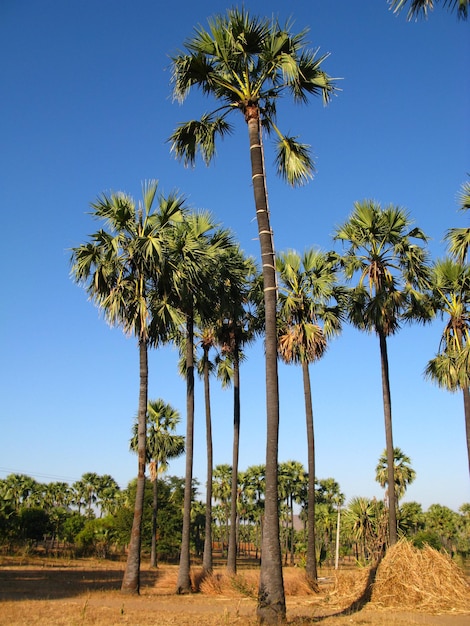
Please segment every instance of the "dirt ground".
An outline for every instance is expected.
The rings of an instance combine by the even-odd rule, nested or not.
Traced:
[[[55,626],[94,625],[99,626],[125,624],[136,626],[158,625],[163,626],[210,626],[236,624],[250,626],[256,624],[256,596],[254,583],[250,589],[215,592],[205,590],[185,596],[175,596],[177,566],[162,566],[153,571],[143,564],[141,579],[141,594],[137,596],[123,596],[120,592],[124,563],[111,561],[9,558],[0,558],[0,625],[42,625]],[[383,609],[369,602],[360,610],[352,610],[351,595],[341,597],[336,593],[333,577],[322,577],[319,594],[307,594],[294,583],[299,574],[293,568],[286,568],[285,574],[287,613],[287,623],[292,625],[321,624],[328,626],[362,625],[381,626],[410,626],[415,625],[470,626],[470,612],[425,613]]]

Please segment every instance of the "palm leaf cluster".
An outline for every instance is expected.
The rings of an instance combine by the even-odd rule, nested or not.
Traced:
[[[335,88],[332,80],[320,67],[328,55],[319,56],[317,51],[307,48],[306,30],[296,35],[291,33],[292,24],[287,23],[283,28],[278,21],[252,17],[243,9],[231,9],[224,15],[219,15],[209,20],[207,28],[197,27],[192,37],[185,42],[185,50],[172,57],[172,69],[173,93],[176,100],[183,103],[193,87],[199,88],[204,95],[213,97],[220,105],[212,112],[203,114],[200,119],[180,124],[170,138],[172,151],[186,166],[195,164],[198,153],[207,165],[216,154],[216,140],[233,132],[233,127],[226,117],[233,111],[240,111],[247,121],[252,117],[259,118],[268,133],[274,132],[277,138],[275,162],[278,173],[292,184],[303,184],[310,178],[314,169],[308,146],[299,142],[297,138],[281,133],[277,125],[277,105],[279,98],[287,94],[296,102],[305,103],[310,95],[320,95],[325,103],[329,102]]]
[[[426,18],[428,17],[428,13],[434,9],[434,4],[439,4],[439,0],[388,0],[392,10],[397,13],[408,7],[407,18],[409,20],[417,19],[421,17]],[[457,15],[459,19],[466,20],[468,16],[469,0],[443,0],[442,4],[452,12],[457,11]]]

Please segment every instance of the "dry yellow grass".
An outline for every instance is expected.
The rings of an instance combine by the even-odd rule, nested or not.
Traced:
[[[0,626],[75,626],[83,625],[104,626],[122,624],[137,626],[215,626],[228,625],[253,626],[257,624],[256,614],[258,575],[258,569],[240,569],[236,576],[228,576],[224,567],[217,568],[213,575],[204,579],[199,568],[193,568],[192,577],[193,587],[198,592],[185,596],[175,596],[177,566],[160,566],[156,572],[143,565],[141,596],[122,596],[119,590],[124,564],[117,562],[89,560],[64,562],[58,559],[24,560],[21,564],[15,559],[0,559]],[[287,608],[287,624],[294,626],[320,624],[327,626],[365,625],[376,626],[409,626],[413,625],[466,626],[470,623],[470,611],[466,613],[462,609],[437,615],[435,610],[421,611],[399,609],[394,605],[386,607],[375,599],[359,611],[355,610],[368,582],[369,570],[323,571],[319,594],[312,592],[306,582],[303,570],[299,568],[285,568],[284,573]],[[374,597],[379,591],[377,585],[374,589]]]

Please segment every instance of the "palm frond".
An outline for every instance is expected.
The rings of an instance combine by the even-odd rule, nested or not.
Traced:
[[[215,141],[217,136],[223,137],[232,132],[232,126],[222,117],[213,118],[211,114],[206,114],[199,120],[194,120],[180,124],[170,138],[171,146],[171,150],[175,155],[177,159],[182,161],[185,167],[196,165],[195,164],[198,152],[207,166],[216,154]]]
[[[308,182],[308,180],[313,178],[315,167],[309,151],[310,147],[308,145],[299,143],[295,137],[281,136],[276,147],[276,156],[275,160],[277,173],[288,182],[291,186],[300,186]]]

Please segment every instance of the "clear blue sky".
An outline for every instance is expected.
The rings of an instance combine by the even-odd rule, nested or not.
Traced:
[[[171,102],[169,55],[178,49],[196,24],[231,5],[214,1],[157,3],[149,0],[3,1],[0,6],[0,108],[3,289],[1,303],[0,479],[13,472],[26,473],[41,481],[78,480],[84,472],[110,473],[123,488],[136,473],[137,462],[127,449],[138,397],[138,355],[134,339],[126,339],[119,329],[109,329],[82,290],[69,279],[69,249],[82,243],[97,227],[88,214],[90,202],[103,191],[124,190],[139,198],[142,179],[157,178],[164,193],[178,188],[195,208],[210,209],[223,225],[232,228],[245,251],[258,257],[246,128],[240,115],[236,134],[220,144],[215,165],[187,171],[170,156],[167,138],[178,123],[196,117],[211,106],[195,94],[182,106]],[[342,78],[339,94],[327,108],[315,98],[306,108],[283,103],[278,110],[280,127],[313,147],[318,175],[307,187],[294,191],[275,178],[269,146],[267,155],[269,195],[277,250],[315,246],[331,248],[333,228],[347,219],[355,201],[367,198],[404,207],[432,239],[430,249],[434,257],[445,254],[442,239],[446,228],[467,225],[467,216],[458,212],[456,196],[469,168],[469,26],[438,7],[427,22],[411,23],[389,11],[386,0],[258,2],[245,0],[245,7],[257,14],[293,18],[297,31],[309,26],[312,47],[331,53],[323,68],[332,76]],[[462,399],[424,382],[422,371],[439,346],[440,321],[427,328],[406,328],[389,342],[395,444],[411,457],[417,478],[404,499],[419,501],[425,509],[434,502],[456,509],[470,498]],[[335,477],[348,500],[355,496],[384,497],[374,478],[376,462],[385,445],[378,340],[347,327],[322,362],[312,367],[318,478]],[[261,343],[249,351],[241,373],[242,410],[240,470],[265,461],[264,355]],[[281,419],[280,460],[307,461],[301,370],[295,367],[280,366]],[[161,397],[183,413],[179,433],[185,434],[185,387],[176,370],[177,354],[170,348],[150,354],[150,398]],[[215,463],[231,463],[232,395],[213,382],[213,403]],[[205,439],[201,384],[197,385],[194,475],[204,484],[205,475]],[[170,474],[184,475],[183,458],[170,464]]]

